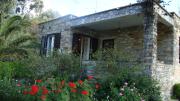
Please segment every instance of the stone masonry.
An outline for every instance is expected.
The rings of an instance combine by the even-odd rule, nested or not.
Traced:
[[[147,4],[145,3],[139,3],[122,7],[109,10],[101,12],[80,17],[77,17],[73,15],[69,15],[61,17],[57,19],[39,24],[39,34],[42,36],[47,36],[56,33],[61,34],[60,42],[59,46],[60,46],[59,50],[64,53],[71,53],[73,50],[73,42],[74,34],[78,33],[87,40],[84,40],[88,47],[93,45],[88,45],[90,38],[96,38],[98,41],[97,49],[101,49],[103,46],[103,41],[109,39],[113,39],[114,48],[119,48],[128,54],[130,53],[134,54],[136,60],[141,61],[144,65],[146,69],[146,73],[153,78],[159,81],[159,85],[161,86],[161,95],[164,101],[172,101],[170,100],[172,86],[176,83],[180,83],[179,49],[180,25],[180,18],[174,13],[170,13],[168,12],[158,4],[152,2]],[[81,54],[87,54],[83,56],[89,56],[90,49],[83,49],[83,47],[81,44],[81,50],[88,50],[88,52],[81,52]]]

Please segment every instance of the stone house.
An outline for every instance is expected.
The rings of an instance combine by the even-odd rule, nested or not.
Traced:
[[[61,52],[81,54],[82,60],[91,61],[91,54],[95,52],[97,49],[108,48],[119,48],[126,52],[133,52],[137,59],[141,58],[143,63],[147,69],[147,73],[154,78],[158,80],[161,87],[163,101],[170,101],[171,87],[176,83],[180,82],[179,52],[180,30],[180,18],[174,13],[170,13],[157,3],[153,2],[152,5],[144,7],[143,5],[147,5],[147,3],[139,3],[126,6],[96,13],[80,17],[77,17],[73,15],[62,16],[62,17],[46,22],[39,24],[39,33],[42,38],[41,42],[42,46],[41,54],[45,54],[47,55],[55,49],[57,49]]]

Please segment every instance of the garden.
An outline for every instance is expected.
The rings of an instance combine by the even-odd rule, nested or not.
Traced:
[[[53,19],[55,18],[52,12],[42,12],[43,4],[42,0],[2,0],[0,3],[0,101],[161,101],[160,91],[160,87],[157,81],[148,76],[144,71],[144,66],[139,62],[133,58],[133,55],[124,53],[120,50],[116,49],[99,50],[93,54],[93,61],[96,61],[96,65],[92,69],[90,65],[84,64],[83,63],[78,55],[68,53],[68,54],[61,53],[56,50],[50,55],[48,56],[41,55],[39,51],[41,46],[37,30],[36,30],[39,23]],[[180,88],[179,84],[176,84],[173,89],[174,98],[180,99]],[[30,11],[34,11],[35,16],[31,15]],[[27,5],[28,2],[31,5]],[[12,13],[13,10],[16,13]]]
[[[31,54],[28,55],[28,58],[23,59],[19,59],[12,61],[4,61],[0,63],[0,79],[1,77],[0,86],[0,95],[1,101],[161,101],[160,92],[160,88],[155,80],[144,74],[143,70],[142,65],[138,63],[135,66],[134,64],[130,67],[121,66],[117,61],[118,55],[122,55],[124,53],[120,53],[110,50],[112,51],[108,51],[109,57],[108,59],[101,58],[101,54],[97,53],[95,56],[96,61],[100,61],[100,58],[104,60],[101,62],[97,62],[96,67],[92,69],[93,74],[87,74],[88,68],[81,66],[80,60],[78,56],[71,54],[64,54],[54,53],[54,55],[48,57]],[[128,58],[122,58],[125,60],[134,61],[127,56],[124,56]]]
[[[161,101],[160,92],[157,82],[145,74],[142,64],[138,63],[134,64],[122,65],[121,66],[120,61],[134,61],[133,56],[127,55],[123,53],[118,50],[97,51],[94,55],[94,61],[97,61],[95,68],[91,71],[94,74],[90,75],[86,72],[90,70],[88,70],[87,65],[83,65],[78,55],[70,54],[63,54],[56,51],[51,55],[47,56],[40,55],[39,51],[40,45],[36,31],[31,29],[36,29],[35,23],[38,18],[31,19],[26,15],[24,16],[14,15],[7,18],[1,19],[0,36],[0,97],[1,101]],[[103,58],[105,53],[108,58]],[[121,59],[118,57],[123,57]]]

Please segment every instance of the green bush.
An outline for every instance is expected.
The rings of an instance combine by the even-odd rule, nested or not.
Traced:
[[[30,78],[36,79],[41,78],[46,78],[51,77],[53,76],[55,71],[58,70],[55,68],[57,68],[54,64],[52,59],[50,58],[52,57],[46,57],[34,56],[30,56],[29,58],[22,61],[21,60],[22,65],[23,63],[25,67],[22,68],[26,68],[30,74],[30,76],[29,74]],[[24,73],[26,73],[25,71]]]
[[[105,54],[110,58],[106,59],[101,58],[97,59],[101,62],[97,62],[97,66],[95,70],[95,77],[99,83],[100,82],[102,85],[102,86],[101,90],[97,91],[95,95],[95,97],[99,100],[105,100],[106,97],[112,98],[111,100],[115,100],[113,98],[114,98],[111,92],[112,83],[115,87],[116,88],[123,86],[124,82],[128,82],[130,85],[134,83],[136,84],[135,86],[140,94],[142,94],[145,101],[161,101],[160,91],[160,87],[158,86],[157,82],[150,77],[144,73],[144,67],[140,62],[136,60],[134,56],[129,55],[115,49],[115,50],[108,51],[108,54]],[[107,53],[107,52],[105,52],[103,53]],[[99,56],[99,55],[100,54],[96,55]]]
[[[115,75],[106,79],[104,79],[98,78],[97,80],[101,85],[101,89],[95,92],[95,98],[101,101],[102,100],[106,100],[107,96],[111,100],[119,101],[113,96],[118,94],[112,94],[113,89],[111,88],[116,89],[123,87],[124,83],[124,82],[128,82],[128,83],[130,86],[134,84],[135,84],[134,86],[136,89],[138,93],[137,93],[129,92],[127,95],[135,94],[135,95],[131,95],[135,97],[135,98],[139,96],[137,95],[136,94],[140,93],[139,94],[143,95],[140,97],[142,98],[146,101],[161,101],[160,91],[160,87],[158,86],[157,85],[156,81],[155,81],[149,77],[145,75],[138,75],[133,72],[131,72],[132,70],[131,71],[132,67],[129,71],[125,67],[124,69],[120,69],[123,70],[121,72],[117,72],[117,74],[113,74]],[[123,96],[127,98],[129,97],[127,96]],[[132,100],[135,101],[137,100]],[[128,99],[127,101],[129,101]]]
[[[30,68],[26,65],[27,64],[23,62],[26,60],[20,60],[22,61],[18,61],[14,62],[13,67],[14,67],[14,71],[13,75],[14,73],[13,78],[21,79],[26,78],[31,78],[32,77],[32,73],[30,72]]]
[[[80,75],[80,70],[81,70],[79,57],[76,56],[71,54],[55,54],[55,55],[47,57],[43,56],[35,55],[31,55],[27,58],[23,60],[16,61],[13,65],[14,69],[14,77],[17,78],[29,78],[33,79],[44,78],[44,79],[53,77],[58,76],[64,76],[64,77],[68,76],[74,79],[76,78],[77,79]]]
[[[56,101],[58,99],[62,99],[65,101],[71,99],[79,101],[86,99],[86,101],[132,101],[138,101],[142,100],[149,101],[161,101],[160,92],[158,85],[157,87],[157,82],[148,76],[143,73],[144,69],[142,65],[136,61],[133,56],[126,55],[116,50],[114,51],[108,51],[106,55],[107,55],[108,59],[97,57],[98,62],[96,62],[96,66],[93,78],[90,82],[85,81],[84,83],[85,87],[77,86],[79,90],[86,89],[92,93],[88,96],[84,96],[72,93],[70,95],[71,89],[66,87],[61,89],[61,90],[65,91],[57,95],[52,93],[47,96],[47,100],[51,100]],[[61,80],[66,80],[66,82],[73,81],[78,85],[77,80],[81,77],[80,69],[81,71],[80,58],[71,54],[57,54],[49,57],[41,57],[37,55],[33,55],[23,60],[20,60],[12,63],[8,62],[8,63],[3,62],[0,66],[3,67],[2,71],[9,71],[7,74],[0,71],[1,78],[7,77],[7,79],[3,80],[0,83],[0,97],[4,96],[2,101],[11,101],[12,98],[15,101],[26,101],[31,100],[29,101],[39,100],[39,96],[33,97],[30,95],[22,95],[22,89],[23,89],[34,84],[34,79],[41,79],[46,81],[39,85],[40,86],[45,85],[51,92],[57,89],[57,85]],[[25,85],[18,88],[14,82],[14,80],[9,79],[11,77],[18,78],[22,81],[26,81],[29,77],[30,79],[28,82],[24,83]],[[47,78],[53,78],[52,77],[59,78],[61,79],[52,79],[46,82]],[[93,84],[100,84],[100,87],[95,85]],[[128,86],[124,84],[127,82]],[[119,90],[123,88],[123,91]],[[105,51],[102,53],[106,53]],[[91,88],[96,87],[93,89]],[[17,92],[21,91],[20,93]],[[41,90],[40,93],[41,95]]]
[[[6,77],[7,78],[12,78],[12,77],[14,73],[14,68],[13,64],[15,63],[11,62],[0,62],[0,79],[2,79]]]
[[[17,88],[16,81],[11,79],[5,78],[4,78],[0,80],[0,97],[1,101],[26,101],[22,99],[21,98],[21,97],[18,92],[19,92],[19,89]]]
[[[72,80],[73,79],[77,79],[80,75],[80,72],[82,68],[81,69],[80,60],[79,56],[78,56],[71,54],[57,54],[59,53],[55,54],[52,58],[53,58],[53,64],[57,67],[57,71],[56,75],[59,76],[57,75],[62,76],[70,76]]]
[[[175,84],[173,87],[173,97],[174,97],[180,100],[180,84]]]
[[[13,62],[0,62],[0,75],[2,80],[3,78],[1,77],[12,78],[26,78],[31,76],[31,73],[29,72],[29,68],[27,68],[27,66],[21,61],[15,61]]]
[[[13,65],[14,70],[13,77],[19,79],[29,78],[31,79],[44,78],[51,77],[53,74],[55,70],[56,72],[56,68],[51,60],[51,59],[38,56],[34,55],[35,56],[29,56],[28,58],[21,60],[15,61]]]

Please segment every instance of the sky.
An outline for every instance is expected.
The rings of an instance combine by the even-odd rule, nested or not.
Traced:
[[[43,0],[44,2],[44,11],[49,10],[47,9],[52,9],[52,10],[57,12],[62,16],[69,14],[72,14],[77,16],[81,16],[91,14],[97,12],[103,11],[106,10],[123,6],[135,3],[138,0]],[[179,14],[180,8],[180,0],[173,0],[169,3],[170,4],[166,6],[166,10],[168,10],[170,12],[177,12],[175,13]],[[167,2],[171,0],[165,0]]]

